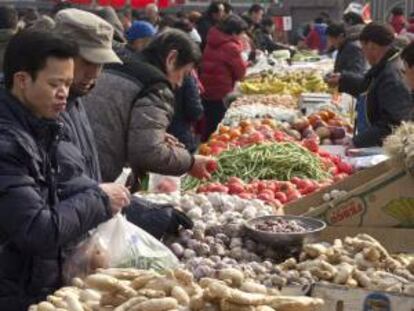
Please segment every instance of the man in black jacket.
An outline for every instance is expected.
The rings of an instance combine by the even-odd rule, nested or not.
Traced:
[[[197,29],[200,35],[202,40],[201,45],[202,50],[205,48],[208,32],[212,26],[216,25],[219,22],[225,17],[226,13],[226,7],[222,1],[213,1],[209,6],[202,18],[198,21],[197,25]]]
[[[345,27],[343,24],[331,23],[328,27],[326,31],[328,42],[328,49],[334,48],[333,49],[337,50],[337,54],[334,66],[334,72],[339,73],[349,72],[362,75],[364,74],[367,68],[366,61],[361,47],[357,41],[347,38],[346,33]]]
[[[401,69],[401,61],[399,55],[399,51],[392,46],[394,39],[394,34],[387,26],[375,23],[372,23],[365,27],[360,36],[362,50],[367,60],[372,67],[365,75],[360,75],[353,73],[334,74],[329,78],[328,83],[333,86],[339,86],[339,91],[348,93],[356,97],[360,95],[366,95],[365,105],[362,105],[363,111],[358,111],[359,114],[365,115],[366,125],[364,129],[356,133],[348,145],[360,148],[364,147],[381,146],[384,138],[390,134],[393,126],[397,126],[402,121],[408,118],[413,107],[410,92],[403,79]],[[362,122],[363,119],[359,118],[358,122]]]
[[[47,32],[25,31],[13,38],[6,49],[4,71],[6,88],[0,91],[0,272],[0,310],[5,311],[25,311],[30,304],[44,299],[62,285],[62,258],[66,247],[122,209],[122,205],[110,204],[107,196],[95,181],[81,175],[66,181],[65,186],[57,190],[57,173],[60,168],[57,159],[56,150],[60,140],[62,125],[56,120],[65,109],[70,85],[73,79],[74,58],[77,54],[77,46],[63,38]]]

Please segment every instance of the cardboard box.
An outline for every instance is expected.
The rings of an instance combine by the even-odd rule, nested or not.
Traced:
[[[285,214],[302,215],[323,219],[330,226],[361,227],[379,227],[414,228],[414,177],[407,172],[403,164],[388,160],[368,169],[361,171],[338,183],[286,206],[285,207]],[[348,191],[346,195],[333,201],[325,203],[322,195],[335,189]]]
[[[312,297],[322,298],[325,302],[324,307],[319,311],[410,311],[414,310],[414,297],[406,295],[381,292],[373,292],[368,290],[362,289],[347,288],[347,287],[335,285],[327,285],[315,284],[312,289],[311,294]]]

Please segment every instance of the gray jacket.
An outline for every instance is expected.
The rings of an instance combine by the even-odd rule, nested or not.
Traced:
[[[193,156],[183,148],[169,146],[165,142],[165,136],[166,130],[170,124],[174,113],[174,94],[164,74],[152,65],[139,62],[140,70],[134,70],[141,75],[141,80],[113,69],[106,70],[98,80],[96,86],[90,94],[84,98],[85,106],[96,140],[103,181],[107,182],[114,181],[121,172],[123,167],[129,165],[135,174],[139,176],[146,172],[151,172],[168,175],[180,175],[190,170],[193,163]]]

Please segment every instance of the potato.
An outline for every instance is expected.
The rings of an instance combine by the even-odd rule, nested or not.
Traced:
[[[193,274],[191,272],[181,269],[177,269],[175,270],[174,271],[174,275],[177,280],[181,283],[187,286],[192,284],[194,280]]]
[[[354,279],[358,282],[359,286],[363,287],[364,288],[370,288],[371,286],[371,280],[367,275],[366,273],[361,271],[357,269],[356,269],[353,271],[353,275]]]
[[[212,296],[219,299],[223,299],[235,304],[246,305],[262,305],[266,300],[267,295],[261,294],[251,293],[247,293],[240,290],[231,288],[225,285],[218,283],[212,283],[208,288],[210,291]]]
[[[144,296],[151,299],[154,298],[162,298],[166,296],[166,294],[164,291],[151,289],[144,289],[146,288],[138,290],[137,294],[140,296]]]
[[[122,304],[128,300],[128,298],[122,295],[121,295],[114,293],[104,293],[101,298],[100,302],[100,306],[118,306]]]
[[[172,280],[166,277],[162,277],[160,278],[155,278],[148,281],[144,288],[149,289],[157,290],[165,292],[167,296],[169,296],[173,287],[179,285],[177,281],[176,280]]]
[[[169,297],[165,298],[161,298],[148,300],[135,305],[128,310],[130,311],[165,311],[178,308],[178,303],[176,299]]]
[[[267,303],[269,305],[273,308],[278,311],[314,311],[321,307],[324,303],[322,299],[317,298],[305,297],[283,296],[276,296],[270,298]]]
[[[226,269],[223,269],[219,271],[219,275],[218,277],[219,279],[225,281],[225,280],[229,280],[231,281],[231,285],[235,287],[240,287],[244,280],[244,275],[242,271],[236,269],[230,268]]]
[[[85,289],[81,291],[79,296],[81,301],[87,302],[88,301],[99,301],[101,297],[101,293],[95,290],[91,289]]]
[[[240,305],[232,303],[229,302],[223,299],[220,303],[220,310],[223,311],[255,311],[255,307],[250,305]]]
[[[64,298],[53,296],[54,295],[50,295],[48,296],[47,297],[47,301],[51,303],[57,308],[62,308],[66,309],[67,307],[67,303],[62,299]]]
[[[136,290],[140,289],[146,285],[149,281],[155,278],[155,274],[151,273],[147,273],[149,274],[146,274],[139,276],[132,281],[131,286],[132,288]]]
[[[203,293],[204,292],[200,293],[191,297],[190,300],[189,306],[192,311],[198,311],[204,309],[205,305],[205,302],[203,297]]]
[[[190,302],[190,298],[186,291],[181,287],[179,286],[174,286],[171,292],[171,297],[175,298],[181,306],[188,306]]]
[[[70,311],[84,311],[84,309],[78,298],[74,295],[72,294],[68,294],[65,298],[65,300],[67,304],[67,310]]]
[[[56,311],[56,309],[54,305],[52,303],[48,302],[41,302],[37,307],[37,311]]]
[[[354,267],[351,265],[347,263],[341,263],[341,264],[337,266],[337,271],[338,271],[334,278],[334,283],[339,284],[345,284],[352,274]]]
[[[245,291],[243,292],[254,293],[267,294],[267,288],[263,285],[253,282],[246,281],[241,285],[240,290]]]
[[[127,311],[134,306],[138,304],[148,300],[147,298],[140,296],[138,297],[132,298],[125,302],[120,305],[113,310],[115,311]]]

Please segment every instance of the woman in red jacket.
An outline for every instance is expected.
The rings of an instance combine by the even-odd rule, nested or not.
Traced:
[[[247,66],[247,58],[243,50],[243,45],[241,36],[247,28],[247,24],[238,16],[231,14],[217,26],[211,28],[208,34],[206,47],[203,54],[202,61],[201,75],[200,78],[205,90],[203,94],[203,103],[206,123],[203,138],[205,141],[213,133],[224,116],[226,109],[224,102],[224,98],[233,91],[236,82],[244,78]]]

